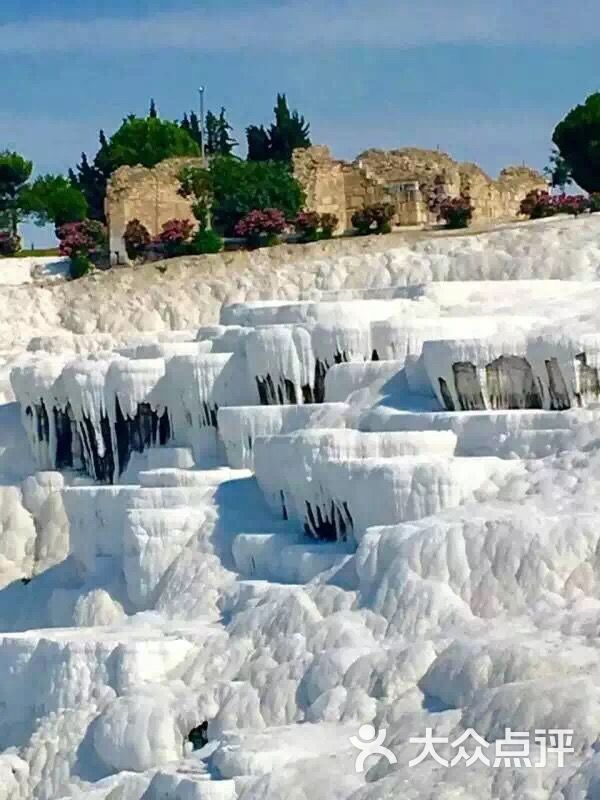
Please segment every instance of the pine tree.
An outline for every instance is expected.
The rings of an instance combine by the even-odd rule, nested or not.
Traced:
[[[269,130],[265,131],[264,127],[251,126],[247,129],[248,149],[248,160],[274,160],[286,162],[291,162],[293,151],[299,148],[311,147],[310,132],[310,126],[297,110],[290,112],[285,94],[278,94],[275,109],[275,122],[270,125]]]
[[[157,118],[158,114],[155,103],[154,98],[151,98],[150,106],[149,111],[149,118]]]
[[[205,127],[206,137],[206,146],[205,150],[207,155],[214,155],[218,153],[218,142],[219,128],[218,130],[219,121],[217,117],[209,110],[206,115]]]
[[[201,132],[199,119],[195,112],[191,111],[189,116],[185,113],[179,126],[186,131],[194,140],[201,147],[202,139],[202,132]]]
[[[231,136],[233,129],[226,118],[225,108],[222,107],[217,123],[217,152],[221,155],[226,156],[230,155],[238,143]]]
[[[247,128],[246,132],[248,148],[248,153],[247,157],[249,161],[265,161],[270,160],[270,139],[263,125],[259,126],[253,125]]]

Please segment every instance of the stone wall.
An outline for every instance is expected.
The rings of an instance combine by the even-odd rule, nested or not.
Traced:
[[[137,219],[144,224],[152,236],[159,234],[165,222],[173,218],[194,219],[189,200],[178,194],[179,186],[178,175],[185,165],[201,166],[201,159],[193,158],[178,158],[165,160],[152,169],[139,166],[134,167],[124,166],[114,172],[108,184],[106,200],[106,210],[109,226],[111,261],[116,262],[118,253],[119,262],[127,262],[127,257],[123,237],[127,223],[133,219]]]
[[[462,192],[469,193],[475,207],[474,222],[492,222],[517,218],[521,200],[531,189],[546,188],[546,182],[541,174],[526,167],[510,167],[502,171],[497,179],[493,180],[475,164],[457,162],[444,152],[412,148],[388,151],[372,149],[361,153],[354,162],[345,162],[333,159],[327,147],[314,147],[294,152],[294,172],[307,194],[307,208],[321,212],[332,211],[340,218],[340,229],[350,228],[353,212],[371,203],[392,203],[396,208],[395,224],[399,226],[418,225],[436,221],[428,211],[428,199],[437,179],[441,177],[448,196],[457,196]],[[343,175],[343,187],[339,176]]]

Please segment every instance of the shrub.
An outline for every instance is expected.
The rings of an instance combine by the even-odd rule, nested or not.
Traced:
[[[439,210],[440,218],[446,223],[446,227],[450,229],[460,229],[467,228],[471,222],[474,210],[469,196],[464,194],[459,197],[449,198],[445,199],[442,203]]]
[[[189,241],[194,227],[192,221],[185,219],[172,219],[163,224],[162,230],[156,240],[158,244],[162,245],[167,256],[170,257],[183,253],[185,244]]]
[[[231,156],[227,157],[217,156],[211,160],[209,171],[196,168],[184,169],[180,176],[182,194],[192,200],[195,208],[198,203],[198,210],[210,207],[213,225],[227,235],[235,234],[235,225],[254,209],[280,208],[287,220],[294,220],[306,201],[300,185],[287,166],[283,163],[244,161]]]
[[[213,230],[199,230],[193,237],[188,248],[190,253],[195,255],[219,253],[223,248],[223,239],[218,233]]]
[[[600,193],[592,193],[589,198],[589,207],[590,213],[595,213],[600,212]]]
[[[391,221],[395,213],[395,207],[391,204],[376,204],[368,206],[354,213],[351,219],[352,224],[358,231],[359,235],[366,235],[371,233],[382,234],[391,232]]]
[[[60,227],[57,232],[60,243],[59,251],[61,255],[67,256],[72,259],[81,256],[85,256],[89,259],[100,257],[107,249],[107,231],[103,224],[95,220],[86,219],[80,222],[68,223]]]
[[[258,247],[262,244],[270,245],[276,242],[278,237],[286,230],[287,225],[284,213],[280,209],[268,208],[263,210],[256,209],[250,212],[238,222],[234,229],[235,235],[246,239],[247,243],[250,247]]]
[[[9,231],[0,231],[0,256],[12,256],[19,252],[21,244],[20,237],[15,235]]]
[[[557,212],[557,207],[548,191],[542,190],[532,190],[526,196],[521,203],[520,208],[520,213],[532,219],[539,219],[554,216]]]
[[[339,218],[335,215],[331,213],[325,213],[321,215],[321,233],[320,238],[325,239],[331,239],[339,223]]]
[[[70,275],[71,279],[77,279],[82,277],[90,272],[93,266],[89,256],[82,254],[75,254],[70,261]]]
[[[128,222],[123,236],[128,257],[131,260],[135,260],[141,257],[151,242],[151,237],[147,228],[137,219],[133,219]]]
[[[338,225],[339,221],[337,217],[333,214],[328,213],[320,214],[314,211],[304,211],[299,214],[295,221],[295,228],[300,237],[300,241],[305,242],[313,242],[322,239],[330,239]]]
[[[563,193],[553,199],[556,208],[558,213],[566,213],[573,216],[578,216],[590,209],[590,201],[585,195],[567,195]]]
[[[299,234],[301,242],[312,242],[317,241],[319,230],[321,223],[321,216],[318,212],[312,211],[302,211],[297,217],[294,224],[296,232]]]

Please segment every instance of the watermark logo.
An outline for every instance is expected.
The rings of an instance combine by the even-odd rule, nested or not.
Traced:
[[[394,753],[383,745],[385,741],[387,733],[385,729],[378,731],[370,724],[365,724],[358,730],[358,737],[350,737],[351,744],[360,751],[355,762],[355,769],[358,774],[363,772],[366,759],[372,756],[377,755],[385,757],[390,764],[397,764],[397,759]]]
[[[432,728],[427,728],[424,737],[412,737],[409,743],[422,745],[421,752],[407,764],[413,768],[429,758],[446,767],[453,767],[462,763],[466,766],[470,766],[478,762],[493,767],[542,768],[548,766],[548,755],[556,755],[556,766],[564,767],[564,756],[575,752],[572,746],[574,730],[562,729],[536,729],[534,733],[534,742],[540,747],[537,751],[537,759],[534,763],[531,754],[531,732],[514,731],[508,727],[505,731],[505,736],[492,743],[488,742],[474,730],[470,728],[453,741],[446,737],[434,737]],[[377,731],[372,725],[363,725],[359,730],[359,737],[350,737],[351,744],[361,751],[356,760],[355,768],[358,773],[363,772],[366,759],[376,755],[385,757],[390,764],[397,764],[396,754],[383,745],[388,731],[384,730]],[[456,751],[453,757],[445,758],[437,752],[436,746],[448,746]]]

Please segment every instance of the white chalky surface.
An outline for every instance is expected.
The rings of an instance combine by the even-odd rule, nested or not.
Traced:
[[[396,800],[588,800],[600,794],[600,215],[507,228],[485,235],[442,238],[356,254],[277,264],[259,255],[232,271],[215,259],[213,274],[184,265],[166,271],[130,270],[58,286],[0,286],[0,800]],[[572,750],[561,761],[550,752],[543,766],[448,763],[458,751],[450,744],[472,728],[493,750],[508,728],[531,735],[531,762],[543,761],[536,730],[573,730]],[[382,731],[395,763],[374,755],[358,773],[353,739],[366,724]],[[427,728],[448,742],[437,747],[440,757],[412,766]],[[208,721],[208,745],[194,753],[187,735]]]

